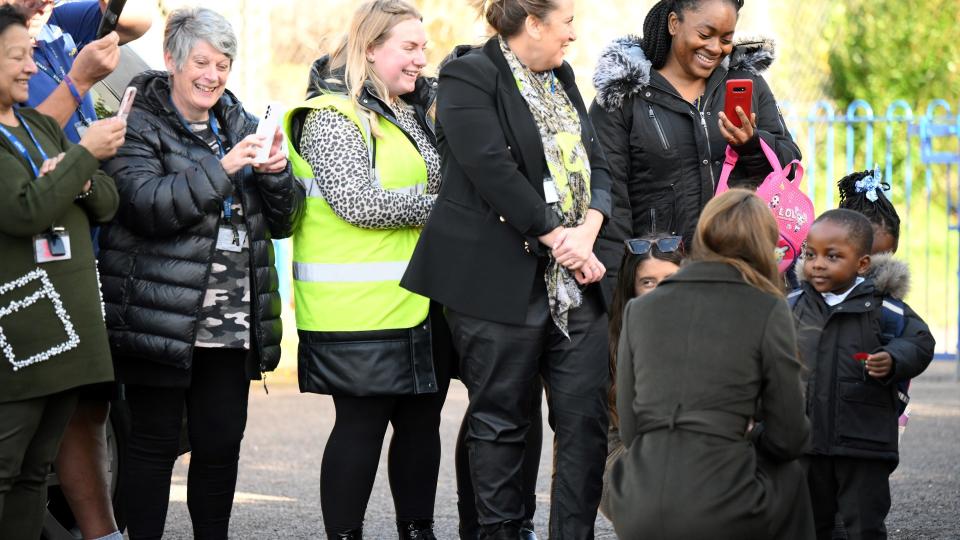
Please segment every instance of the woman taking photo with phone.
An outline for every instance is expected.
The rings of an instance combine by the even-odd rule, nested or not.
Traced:
[[[672,277],[647,294],[628,303],[623,315],[617,358],[616,401],[624,453],[611,464],[607,512],[620,538],[689,538],[777,540],[814,538],[813,519],[804,471],[798,461],[809,441],[810,427],[807,421],[793,319],[780,287],[774,252],[779,230],[765,202],[746,189],[733,189],[708,202],[698,225],[689,262]]]
[[[728,143],[740,156],[729,185],[755,188],[771,170],[758,142],[762,138],[776,153],[783,164],[801,156],[784,124],[773,95],[761,74],[774,60],[772,42],[733,42],[742,0],[661,0],[649,11],[643,25],[643,37],[629,36],[615,40],[602,54],[593,77],[597,93],[590,114],[607,157],[614,183],[626,184],[634,235],[662,232],[681,235],[689,246],[701,209],[714,196]],[[751,111],[740,108],[735,119],[724,113],[728,80],[746,79],[750,81],[739,87],[752,86]]]
[[[522,476],[525,438],[530,425],[533,382],[541,375],[546,388],[556,447],[549,538],[591,539],[600,496],[606,445],[606,314],[597,282],[606,271],[593,252],[596,236],[610,209],[610,177],[569,65],[563,60],[567,47],[575,40],[573,0],[499,0],[480,2],[483,15],[496,34],[479,48],[459,47],[440,72],[437,106],[439,148],[443,159],[444,186],[401,285],[444,304],[460,361],[459,372],[470,396],[466,440],[482,538],[517,539],[525,514]]]
[[[427,39],[421,13],[404,0],[369,0],[356,8],[348,31],[332,54],[313,63],[307,101],[287,114],[294,172],[307,189],[306,211],[294,235],[294,285],[299,342],[298,369],[301,391],[332,395],[337,418],[323,453],[320,491],[324,525],[329,539],[361,539],[364,516],[377,471],[387,426],[393,426],[388,455],[388,473],[400,539],[433,540],[433,515],[440,461],[440,415],[450,379],[449,332],[438,306],[398,285],[440,189],[440,161],[430,112],[436,93],[436,80],[424,76]]]
[[[79,397],[79,387],[113,380],[90,231],[91,225],[109,220],[117,210],[118,198],[114,180],[99,170],[100,161],[113,156],[124,139],[125,124],[119,118],[94,122],[75,146],[68,141],[55,119],[18,104],[27,101],[29,79],[37,73],[25,18],[10,5],[0,6],[0,216],[0,252],[4,258],[0,270],[0,536],[7,539],[39,539],[45,506],[47,475]]]
[[[146,71],[131,81],[138,90],[128,121],[126,143],[105,167],[116,178],[121,204],[116,219],[101,231],[99,257],[110,340],[118,379],[124,383],[132,421],[125,463],[120,476],[130,538],[159,538],[163,535],[173,466],[178,454],[183,415],[186,410],[191,455],[187,501],[196,539],[227,539],[251,379],[259,379],[279,364],[282,323],[272,240],[289,236],[304,198],[279,147],[283,138],[278,129],[270,141],[255,134],[258,122],[225,87],[238,49],[232,26],[221,15],[204,8],[182,8],[169,13],[163,43],[167,71]],[[257,149],[269,144],[269,156],[264,163],[256,163]]]

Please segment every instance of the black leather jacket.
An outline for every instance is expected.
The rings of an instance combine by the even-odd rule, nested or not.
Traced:
[[[282,333],[281,306],[272,240],[287,237],[303,205],[304,192],[288,170],[278,174],[256,174],[250,166],[228,177],[215,153],[184,125],[171,102],[168,72],[150,71],[138,75],[131,83],[139,92],[128,121],[125,143],[103,169],[116,179],[121,204],[116,219],[101,230],[99,260],[109,335],[115,357],[153,363],[179,370],[190,369],[200,312],[214,252],[224,198],[239,191],[250,246],[251,336],[257,366],[249,371],[252,378],[277,367]],[[228,90],[213,108],[225,145],[231,145],[255,132],[258,120],[244,110],[242,105]],[[137,378],[138,369],[132,360],[119,371]],[[147,365],[144,370],[155,375],[157,365]]]

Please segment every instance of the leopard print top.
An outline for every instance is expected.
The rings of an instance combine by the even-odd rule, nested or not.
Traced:
[[[370,162],[367,147],[361,131],[353,121],[333,109],[312,110],[307,116],[301,141],[301,155],[311,166],[321,195],[340,218],[358,227],[372,229],[390,229],[423,226],[436,199],[440,184],[440,157],[430,139],[417,122],[412,108],[405,105],[398,108],[397,120],[403,130],[413,138],[426,165],[428,175],[427,194],[418,195],[385,191],[370,173]]]

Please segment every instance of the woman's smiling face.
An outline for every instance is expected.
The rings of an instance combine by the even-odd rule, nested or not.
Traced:
[[[189,120],[201,120],[206,118],[207,111],[217,103],[224,92],[226,83],[232,67],[232,60],[209,43],[199,39],[179,69],[170,53],[165,54],[166,67],[173,75],[172,93],[174,102],[181,114]]]
[[[675,14],[671,14],[669,22],[669,30],[672,36],[670,56],[668,63],[675,61],[680,69],[690,78],[707,79],[733,49],[733,39],[738,17],[737,11],[729,0],[703,0],[698,6],[682,12],[682,19]]]

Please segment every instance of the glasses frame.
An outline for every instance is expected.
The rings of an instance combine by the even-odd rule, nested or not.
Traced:
[[[628,252],[634,255],[644,255],[650,251],[655,244],[661,253],[679,252],[683,253],[683,238],[677,235],[661,236],[655,239],[637,238],[623,240]]]

